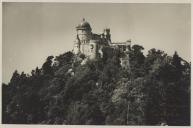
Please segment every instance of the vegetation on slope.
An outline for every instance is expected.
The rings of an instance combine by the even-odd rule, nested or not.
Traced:
[[[81,65],[82,58],[84,58],[84,55],[76,56],[70,52],[65,53],[54,58],[53,56],[49,56],[41,69],[37,68],[31,71],[31,75],[25,74],[23,71],[20,75],[16,70],[7,86],[6,84],[2,84],[2,122],[9,124],[77,124],[120,125],[158,125],[165,122],[168,125],[190,125],[190,63],[183,61],[175,51],[173,57],[168,56],[167,54],[160,50],[153,49],[149,50],[148,55],[144,56],[142,51],[144,47],[137,45],[133,45],[129,54],[130,66],[123,68],[121,67],[119,59],[121,55],[120,51],[113,49],[107,47],[103,49],[104,53],[103,57],[92,61],[87,61],[85,65]]]

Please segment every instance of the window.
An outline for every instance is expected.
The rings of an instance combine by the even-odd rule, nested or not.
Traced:
[[[92,44],[90,45],[91,49],[94,49],[94,45]]]

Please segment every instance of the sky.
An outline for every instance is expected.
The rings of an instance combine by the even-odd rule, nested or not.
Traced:
[[[38,66],[40,68],[49,55],[57,56],[73,49],[73,45],[76,35],[76,30],[75,28],[81,21],[84,17],[91,25],[93,33],[102,33],[103,29],[107,27],[111,29],[111,40],[114,42],[122,42],[131,39],[132,43],[141,45],[145,48],[144,53],[145,54],[152,48],[163,50],[169,55],[173,55],[174,51],[178,51],[179,56],[190,62],[191,52],[191,11],[190,4],[165,4],[161,3],[153,4],[144,4],[140,3],[136,4],[126,3],[128,4],[104,3],[38,3],[3,3],[3,13],[2,50],[2,79],[4,83],[8,83],[14,71],[18,70],[20,74],[23,71],[29,73]]]

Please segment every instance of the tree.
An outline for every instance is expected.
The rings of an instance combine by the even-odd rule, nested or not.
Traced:
[[[52,65],[52,60],[54,57],[53,56],[49,56],[49,58],[48,56],[45,63],[44,63],[42,67],[44,75],[45,74],[53,74]]]
[[[3,104],[2,109],[3,123],[26,124],[90,124],[95,125],[99,124],[114,125],[159,125],[164,122],[168,125],[190,125],[190,82],[191,68],[190,64],[178,56],[177,51],[172,57],[167,55],[164,51],[153,49],[149,50],[147,56],[144,56],[142,51],[144,48],[139,45],[133,45],[129,52],[127,53],[129,61],[130,70],[121,67],[119,58],[126,54],[115,48],[104,47],[103,49],[104,53],[103,58],[98,58],[94,60],[89,60],[83,65],[80,64],[82,60],[79,56],[75,55],[70,51],[55,57],[54,62],[52,60],[54,56],[49,56],[46,61],[40,69],[38,67],[32,71],[30,75],[23,72],[20,75],[17,70],[14,72],[9,84],[2,84],[2,100]]]

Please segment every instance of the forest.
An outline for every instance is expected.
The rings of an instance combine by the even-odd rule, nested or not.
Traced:
[[[147,55],[144,55],[143,50],[144,50],[143,46],[137,45],[133,45],[130,49],[128,58],[129,62],[128,66],[123,68],[120,64],[120,58],[122,54],[119,50],[107,47],[103,47],[103,57],[92,60],[88,60],[85,64],[81,64],[85,57],[83,54],[75,55],[69,51],[57,56],[48,56],[44,63],[43,62],[42,67],[36,67],[28,74],[15,70],[8,84],[2,83],[2,124],[52,124],[75,125],[160,125],[165,124],[171,126],[190,126],[190,97],[191,91],[190,89],[191,63],[184,60],[176,52],[171,56],[161,50],[153,48],[148,51]]]

